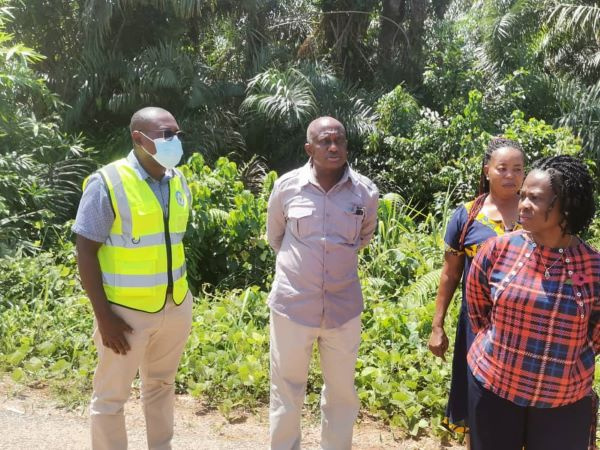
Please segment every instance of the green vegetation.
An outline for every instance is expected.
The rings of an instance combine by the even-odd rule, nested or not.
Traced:
[[[423,217],[392,195],[381,200],[378,233],[373,243],[362,256],[361,265],[367,307],[364,317],[364,331],[357,372],[359,395],[367,412],[415,435],[432,425],[440,433],[439,421],[445,402],[445,387],[450,372],[445,364],[434,360],[425,347],[433,305],[428,301],[436,287],[442,244],[443,225],[449,210]],[[243,268],[242,275],[222,281],[218,289],[206,284],[195,305],[193,328],[177,379],[179,390],[199,397],[207,404],[218,407],[226,416],[237,406],[254,407],[268,400],[268,309],[266,305],[267,289],[255,284],[243,289],[222,289],[255,273],[257,277],[272,271],[273,260],[261,245],[266,207],[263,193],[253,194],[235,187],[241,183],[234,163],[221,159],[212,171],[196,157],[184,169],[191,180],[203,180],[202,185],[213,183],[211,192],[191,186],[196,206],[188,236],[204,231],[201,247],[214,252],[215,258],[223,252],[229,265]],[[86,402],[96,353],[91,342],[92,311],[77,281],[73,245],[66,239],[58,250],[43,252],[33,256],[5,257],[0,263],[0,369],[9,372],[15,380],[48,380],[68,402]],[[317,408],[321,382],[316,363],[311,374],[307,400],[310,408]],[[246,250],[251,257],[245,257],[233,231],[216,235],[210,226],[233,229],[244,219]],[[211,276],[220,277],[223,268],[212,264]],[[265,193],[274,180],[271,175],[265,179]],[[256,249],[249,248],[247,243],[255,243]],[[63,228],[63,234],[68,236],[68,228]]]
[[[0,370],[23,382],[37,380],[50,383],[69,404],[86,402],[96,358],[91,339],[92,311],[78,281],[70,228],[85,177],[100,165],[125,154],[130,147],[127,125],[133,111],[151,103],[171,110],[187,134],[185,172],[195,201],[185,242],[190,283],[196,297],[193,330],[177,379],[179,392],[189,392],[228,415],[238,406],[252,407],[266,403],[268,392],[268,311],[265,300],[272,280],[274,257],[264,238],[267,200],[277,175],[304,162],[303,142],[306,125],[317,115],[333,114],[347,125],[353,166],[376,181],[381,192],[378,232],[359,258],[366,306],[356,382],[364,411],[410,434],[444,433],[440,425],[451,366],[432,357],[426,347],[442,256],[444,224],[455,204],[473,195],[484,147],[492,135],[503,134],[522,143],[529,161],[554,153],[577,154],[587,161],[597,177],[600,96],[599,5],[593,1],[389,0],[209,0],[122,0],[0,0]],[[316,409],[321,380],[315,366],[309,377],[307,404]],[[600,243],[600,221],[596,221],[588,237]],[[452,337],[455,324],[449,321],[447,332]]]

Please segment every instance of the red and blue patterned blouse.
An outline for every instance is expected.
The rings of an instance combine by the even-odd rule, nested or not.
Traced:
[[[595,355],[600,349],[600,253],[583,242],[563,250],[536,245],[527,232],[521,230],[487,241],[474,259],[467,281],[466,293],[469,318],[473,330],[477,335],[468,353],[468,364],[473,374],[489,391],[518,405],[551,408],[573,403],[591,392],[595,366]]]

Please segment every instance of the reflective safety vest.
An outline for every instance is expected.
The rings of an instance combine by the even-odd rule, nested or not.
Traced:
[[[138,172],[129,165],[125,158],[103,167],[100,171],[108,189],[115,217],[109,236],[98,252],[104,290],[109,301],[122,306],[151,313],[160,311],[165,305],[168,286],[172,286],[173,301],[178,305],[182,303],[188,291],[184,250],[182,240],[186,229],[190,206],[183,187],[183,176],[177,169],[169,184],[168,218],[164,215],[160,203],[146,181],[139,178]]]

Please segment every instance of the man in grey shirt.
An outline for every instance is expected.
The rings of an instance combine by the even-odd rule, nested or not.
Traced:
[[[360,314],[364,306],[357,271],[358,251],[369,243],[377,224],[378,189],[370,180],[352,170],[347,163],[347,143],[345,129],[339,121],[330,117],[322,117],[309,124],[305,149],[310,158],[306,165],[281,176],[276,182],[268,204],[267,236],[270,244],[277,254],[275,277],[269,299],[271,311],[270,353],[271,367],[270,418],[271,448],[279,450],[300,449],[300,420],[313,344],[318,343],[324,383],[321,401],[322,421],[321,448],[326,449],[351,449],[352,432],[359,406],[354,384],[354,375],[361,330]]]

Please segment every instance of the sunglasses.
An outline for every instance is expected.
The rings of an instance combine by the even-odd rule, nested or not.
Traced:
[[[163,129],[161,130],[147,130],[147,132],[158,132],[162,133],[162,138],[168,141],[171,140],[175,136],[181,141],[183,140],[185,136],[184,132],[180,130],[176,131],[174,131],[170,129]],[[145,135],[145,133],[141,131],[140,132]]]

